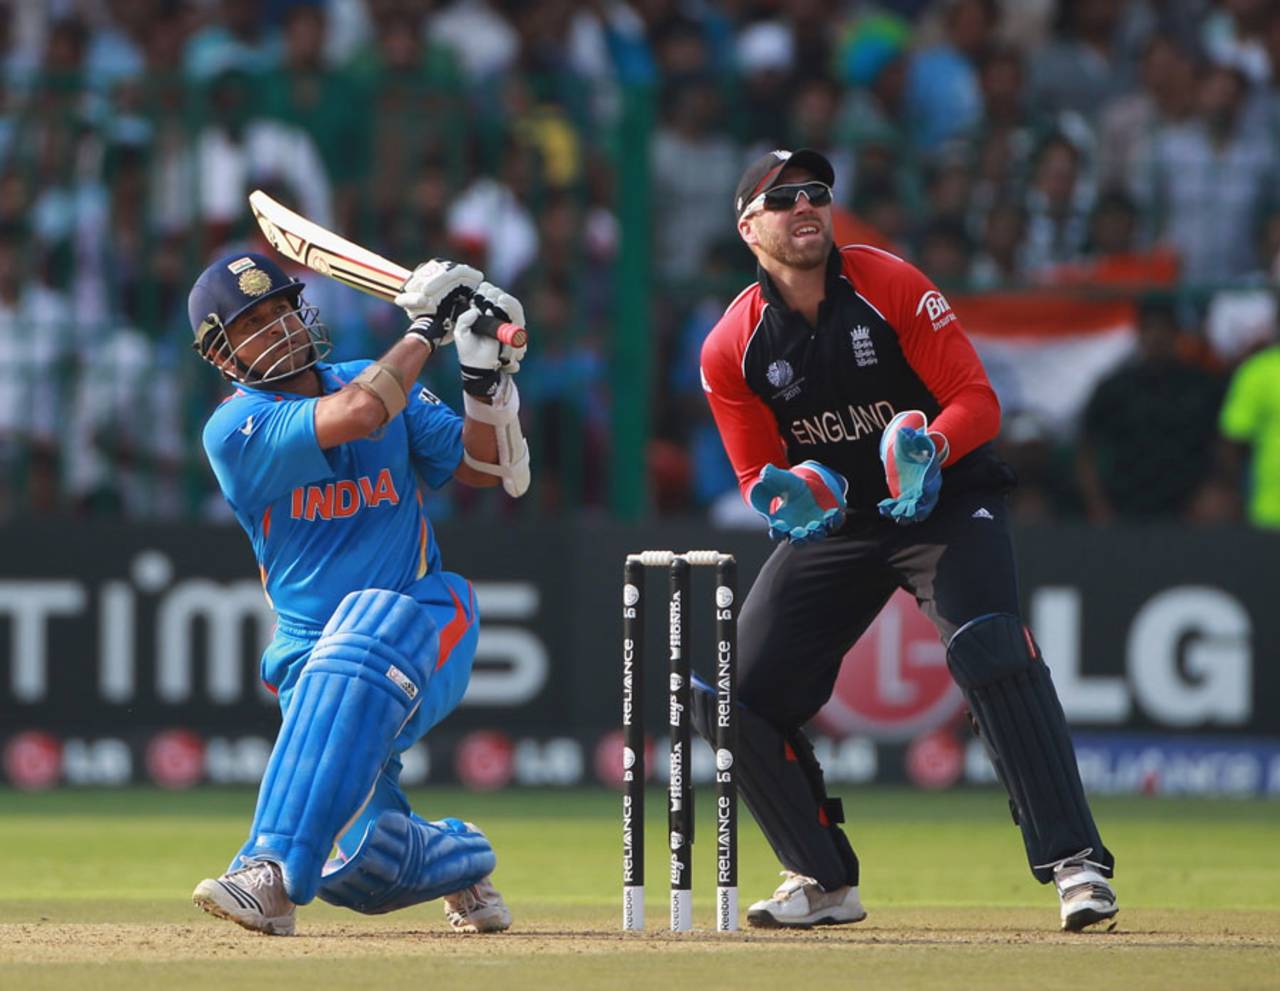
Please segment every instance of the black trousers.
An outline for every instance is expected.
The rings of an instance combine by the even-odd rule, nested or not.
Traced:
[[[897,587],[913,593],[923,613],[934,623],[945,645],[958,628],[980,616],[993,613],[1020,614],[1014,558],[1003,492],[979,489],[950,493],[944,492],[934,512],[922,523],[903,526],[886,520],[856,521],[824,540],[802,545],[780,544],[764,565],[745,600],[739,618],[739,696],[742,703],[784,733],[800,728],[830,699],[844,654],[870,625]]]

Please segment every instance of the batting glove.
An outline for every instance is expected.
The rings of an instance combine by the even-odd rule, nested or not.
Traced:
[[[453,339],[456,320],[469,304],[473,292],[483,279],[482,273],[470,266],[443,259],[432,259],[415,269],[393,302],[405,310],[412,322],[407,334],[424,339],[435,348],[449,344]]]
[[[801,543],[822,539],[844,523],[848,483],[842,475],[816,461],[808,460],[787,470],[770,464],[765,466],[747,495],[750,505],[768,522],[770,539]]]
[[[500,375],[518,373],[521,360],[527,352],[527,344],[519,347],[500,342],[497,338],[475,332],[473,328],[479,317],[486,316],[523,327],[524,321],[523,305],[515,297],[486,282],[476,288],[470,305],[458,318],[453,326],[464,390],[473,396],[484,397],[492,396],[498,387]]]

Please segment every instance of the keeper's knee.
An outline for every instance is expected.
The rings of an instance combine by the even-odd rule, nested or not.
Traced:
[[[1038,648],[1030,632],[1016,615],[1005,613],[994,613],[979,617],[962,626],[952,637],[947,648],[948,665],[958,685],[967,692],[1022,674],[1041,660]]]

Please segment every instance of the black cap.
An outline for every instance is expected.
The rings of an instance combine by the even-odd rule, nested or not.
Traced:
[[[776,185],[784,169],[788,167],[802,168],[812,173],[816,179],[834,187],[834,169],[827,158],[816,150],[806,148],[795,151],[773,150],[751,163],[743,174],[736,188],[734,199],[735,215],[740,219],[746,206],[759,195]]]

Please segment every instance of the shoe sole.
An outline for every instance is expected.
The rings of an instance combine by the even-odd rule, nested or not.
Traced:
[[[823,916],[817,919],[801,921],[781,921],[767,911],[759,910],[754,912],[748,911],[747,918],[748,924],[753,927],[767,929],[795,929],[806,930],[821,926],[828,926],[853,924],[863,921],[868,915],[864,912],[860,917],[843,919],[832,916]]]
[[[294,930],[292,926],[278,926],[274,923],[269,921],[261,925],[255,925],[236,914],[219,903],[213,896],[198,892],[192,895],[193,904],[209,914],[234,923],[252,932],[264,935],[275,936],[294,936]]]
[[[1117,922],[1118,908],[1113,908],[1109,910],[1101,910],[1086,908],[1072,914],[1062,921],[1062,930],[1070,932],[1080,932],[1092,925],[1109,921],[1110,925],[1106,927],[1105,931],[1109,932],[1115,929]]]

